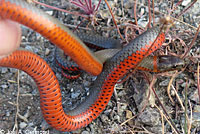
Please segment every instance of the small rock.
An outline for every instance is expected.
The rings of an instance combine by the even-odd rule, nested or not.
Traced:
[[[108,1],[109,6],[112,8],[116,6],[116,3],[113,1]],[[106,6],[107,8],[107,5]]]
[[[198,102],[199,100],[198,90],[194,90],[194,93],[193,91],[189,97],[189,99],[195,101],[193,102]],[[200,111],[199,110],[199,112],[200,112]]]
[[[192,121],[192,125],[193,127],[198,126],[200,126],[200,112],[193,112],[192,118],[193,117]]]
[[[93,124],[89,124],[90,129],[91,133],[94,133],[95,132],[94,125]]]
[[[8,69],[6,68],[2,68],[1,71],[1,73],[4,73],[2,74],[7,73]]]
[[[71,94],[72,99],[73,99],[77,98],[80,94],[80,91],[78,91],[76,92]]]
[[[10,68],[10,72],[12,73],[16,73],[17,71],[18,70],[14,68]]]
[[[151,126],[155,126],[159,124],[160,123],[159,114],[157,111],[152,108],[146,108],[144,112],[142,112],[142,114],[138,117],[138,121],[139,121],[144,124]]]
[[[126,118],[129,119],[133,117],[131,116],[133,116],[131,111],[130,110],[126,110]]]
[[[8,85],[2,85],[0,86],[4,89],[8,88]]]
[[[42,130],[46,130],[52,127],[44,120],[43,120],[40,126]]]
[[[10,116],[10,112],[8,112],[10,111],[6,112],[6,116]]]
[[[47,14],[52,15],[53,15],[53,11],[46,11]]]
[[[160,86],[168,86],[169,82],[169,79],[165,79],[165,80],[160,82],[159,85]]]
[[[101,16],[103,19],[108,18],[110,17],[110,13],[109,10],[101,10],[99,11]]]
[[[185,0],[182,2],[182,6],[186,6],[192,1],[190,0]]]
[[[109,117],[104,114],[103,113],[100,117],[102,122],[104,123],[108,122],[109,119],[107,118]]]
[[[50,49],[46,48],[45,50],[45,54],[47,57],[50,53]]]
[[[28,45],[24,48],[30,51],[33,51],[33,47],[32,46],[28,46]]]
[[[114,117],[114,121],[115,120],[118,122],[120,122],[120,116],[119,115],[115,115]]]
[[[89,87],[91,84],[91,82],[84,80],[83,79],[83,83],[85,87]]]
[[[83,131],[83,132],[80,133],[82,134],[91,134],[87,131]]]
[[[126,110],[126,119],[129,119],[133,117],[133,115],[131,111],[130,110]],[[134,123],[133,120],[129,120],[131,121],[128,121],[128,123],[131,127]]]
[[[20,122],[19,127],[22,129],[26,127],[27,125],[28,124],[24,122]]]
[[[129,9],[132,8],[135,3],[134,3],[130,1],[124,1],[124,7],[125,9]]]
[[[128,104],[124,103],[122,103],[119,109],[118,115],[119,114],[121,117],[123,114],[123,113],[127,108]]]

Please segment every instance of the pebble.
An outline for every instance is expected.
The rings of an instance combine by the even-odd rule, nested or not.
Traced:
[[[129,119],[133,117],[133,115],[132,111],[128,110],[126,110],[126,119]],[[133,120],[129,120],[131,121],[128,121],[128,123],[131,127],[134,123]]]
[[[133,116],[131,111],[130,110],[126,110],[126,118],[129,119]]]
[[[53,11],[47,11],[45,12],[49,14],[49,15],[53,15]]]
[[[124,1],[124,8],[127,9],[131,9],[133,7],[134,3],[130,1],[126,1],[128,0]]]
[[[90,124],[89,125],[91,133],[94,133],[95,132],[94,127],[94,125],[92,123]]]
[[[193,91],[189,97],[189,99],[195,102],[198,102],[199,100],[198,90],[194,90],[194,93]],[[199,112],[200,112],[200,111],[199,110]]]
[[[118,122],[120,122],[120,116],[119,115],[115,115],[114,117],[114,121],[115,120]]]
[[[104,114],[103,113],[100,117],[102,122],[105,123],[109,121],[108,116],[107,116]]]
[[[43,120],[40,126],[42,130],[46,130],[52,127],[43,119]]]
[[[8,88],[8,85],[2,85],[0,86],[4,89]]]
[[[166,79],[162,81],[159,83],[159,86],[168,86],[169,82],[169,79]]]
[[[99,11],[102,18],[105,19],[110,17],[110,13],[109,10],[101,10]]]
[[[8,72],[8,69],[6,68],[1,68],[1,73],[3,73],[3,74]]]
[[[85,87],[89,87],[91,84],[91,82],[84,80],[83,79],[83,83]]]
[[[200,112],[193,112],[192,117],[193,117],[192,121],[192,125],[193,127],[198,126],[200,126]]]
[[[45,54],[47,57],[50,53],[50,49],[46,48],[45,50]]]
[[[26,127],[27,125],[28,124],[24,122],[20,122],[19,127],[22,129]]]
[[[87,131],[82,131],[81,134],[91,134]]]
[[[117,3],[116,3],[113,1],[108,1],[108,3],[111,8],[115,7]],[[106,7],[108,10],[107,4]]]
[[[6,115],[7,117],[10,116],[10,111],[6,112]]]
[[[149,126],[154,125],[155,126],[159,124],[160,123],[160,119],[158,118],[160,118],[159,113],[152,108],[146,108],[144,112],[142,112],[142,113],[138,118],[138,120],[142,123],[143,123],[147,125],[151,125]]]
[[[123,102],[120,106],[118,115],[119,114],[121,116],[122,116],[124,112],[127,108],[128,104],[124,103]]]
[[[71,98],[73,99],[77,98],[80,94],[80,90],[77,91],[71,94]]]
[[[182,6],[186,6],[192,1],[190,0],[185,0],[182,2]]]
[[[17,71],[17,69],[11,68],[10,69],[11,74],[12,73],[16,73]]]

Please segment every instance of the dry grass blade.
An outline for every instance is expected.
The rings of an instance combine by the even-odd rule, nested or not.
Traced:
[[[197,86],[199,98],[199,104],[200,102],[200,78],[199,71],[200,69],[199,64],[198,62],[197,71]]]
[[[19,101],[20,91],[20,87],[19,83],[20,85],[19,80],[20,79],[19,76],[20,71],[18,69],[17,76],[17,83],[18,89],[17,94],[16,105],[16,109],[15,122],[13,129],[13,132],[17,132],[17,134],[19,130],[18,129],[18,121],[19,107]]]
[[[174,105],[175,103],[170,94],[170,88],[172,84],[173,80],[174,80],[178,73],[177,71],[176,71],[171,78],[167,88],[167,92],[170,100]]]
[[[192,121],[193,115],[192,117],[193,112],[192,111],[192,107],[190,101],[188,101],[191,113],[190,114],[190,120],[188,120],[188,134],[192,133],[191,132],[192,125]]]
[[[165,114],[164,115],[160,108],[156,105],[155,104],[156,108],[160,111],[158,112],[161,112],[166,121],[167,121],[176,134],[178,134],[180,133],[176,131],[176,127],[175,129],[172,123],[171,125],[171,123],[168,119]]]
[[[162,112],[160,111],[159,111],[161,115],[162,128],[162,134],[164,134],[165,130],[164,121],[163,115],[164,116]]]
[[[172,89],[173,89],[178,100],[180,105],[181,105],[181,107],[185,112],[185,108],[181,99],[173,85],[172,84]],[[188,119],[188,115],[186,115],[187,121]]]
[[[171,118],[165,108],[161,102],[154,89],[152,87],[152,92],[153,90],[154,94],[158,101],[164,112],[167,116],[170,121],[170,123],[173,127],[176,133],[180,134],[180,132],[179,132]]]
[[[187,122],[188,124],[189,120],[187,117],[188,116],[187,113],[188,108],[187,110],[188,105],[187,107],[188,101],[187,93],[189,92],[187,92],[188,88],[188,81],[186,81],[186,84],[184,92],[185,92],[185,112],[184,110],[185,119],[184,130],[186,134],[188,134],[188,129],[187,125],[188,127]]]

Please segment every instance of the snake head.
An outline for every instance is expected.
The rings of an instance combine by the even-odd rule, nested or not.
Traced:
[[[185,64],[184,60],[178,57],[167,55],[163,55],[161,56],[157,56],[159,57],[158,60],[159,60],[158,62],[158,66],[160,70],[174,70],[183,68],[183,67]]]

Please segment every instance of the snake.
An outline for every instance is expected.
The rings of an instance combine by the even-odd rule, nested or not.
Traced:
[[[32,77],[36,83],[40,94],[40,104],[43,116],[48,124],[57,130],[62,131],[72,131],[86,126],[99,116],[100,114],[105,108],[112,96],[115,84],[125,75],[132,69],[137,67],[144,57],[149,55],[160,47],[165,40],[165,34],[160,27],[153,27],[149,29],[130,42],[113,56],[106,61],[104,65],[100,61],[84,44],[82,41],[67,28],[56,19],[46,13],[23,0],[0,0],[0,18],[9,19],[24,25],[36,31],[60,48],[67,54],[84,70],[93,75],[98,75],[97,78],[90,88],[91,92],[82,103],[72,110],[64,112],[62,104],[61,90],[57,78],[49,65],[41,58],[37,55],[31,52],[23,50],[17,50],[6,57],[0,59],[0,66],[5,67],[16,68],[22,70]]]
[[[93,54],[103,63],[107,60],[112,57],[118,52],[120,51],[123,46],[124,45],[120,44],[120,40],[115,39],[101,36],[97,34],[88,33],[82,32],[75,32],[76,35],[85,43],[91,48],[98,50]],[[178,57],[173,56],[169,55],[161,55],[155,56],[149,55],[140,62],[142,63],[139,64],[137,69],[139,70],[158,73],[176,70],[182,68],[184,64],[184,61]],[[55,58],[56,62],[60,67],[62,70],[62,75],[68,79],[76,79],[80,76],[81,72],[79,67],[75,62],[71,61],[67,58],[67,55],[65,55],[63,50],[56,48],[55,51]]]

